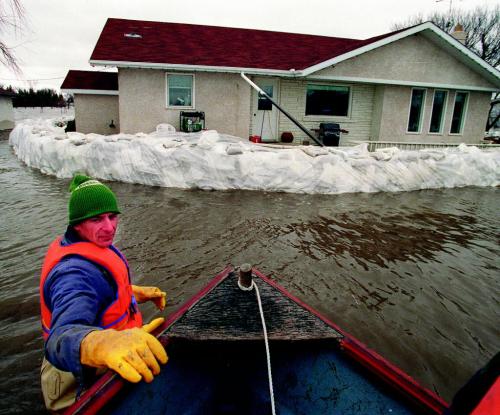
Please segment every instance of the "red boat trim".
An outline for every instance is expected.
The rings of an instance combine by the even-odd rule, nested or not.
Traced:
[[[386,382],[402,391],[417,402],[436,414],[441,414],[448,407],[447,403],[433,392],[428,389],[423,387],[408,375],[359,341],[307,304],[303,302],[277,283],[273,281],[257,270],[253,269],[253,273],[264,281],[269,284],[296,303],[318,317],[328,325],[344,336],[340,341],[341,348],[355,360],[360,363]]]
[[[83,413],[93,415],[98,413],[99,411],[107,402],[112,397],[124,386],[125,381],[114,372],[108,371],[91,386],[88,390],[84,392],[80,399],[73,404],[64,411],[63,414],[76,414]]]
[[[113,371],[108,371],[100,378],[86,391],[82,395],[79,400],[66,409],[62,414],[66,415],[83,413],[92,415],[97,414],[100,409],[119,392],[126,382]],[[176,311],[168,316],[164,323],[160,326],[152,333],[157,337],[174,323],[226,278],[234,268],[229,264],[225,269],[218,274],[201,290]],[[160,339],[164,347],[168,343],[168,339]]]

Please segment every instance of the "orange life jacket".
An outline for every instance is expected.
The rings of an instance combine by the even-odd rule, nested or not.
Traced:
[[[115,281],[117,286],[117,294],[116,298],[107,308],[102,315],[99,327],[104,328],[111,328],[119,330],[142,326],[142,317],[132,292],[129,275],[128,265],[125,260],[110,248],[101,248],[90,242],[79,242],[64,246],[61,245],[62,238],[59,237],[50,245],[43,264],[39,288],[40,292],[41,314],[41,320],[44,339],[47,339],[50,332],[51,324],[51,312],[46,303],[44,297],[44,283],[51,270],[65,257],[69,255],[78,255],[92,262],[101,266],[108,271]]]

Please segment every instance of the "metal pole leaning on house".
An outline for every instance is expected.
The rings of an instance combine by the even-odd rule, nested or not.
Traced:
[[[241,71],[241,75],[244,80],[257,91],[260,95],[264,96],[280,111],[296,125],[300,129],[309,137],[320,146],[324,146],[322,142],[319,140],[308,130],[293,117],[285,110],[278,105],[270,96],[257,85],[253,82]]]

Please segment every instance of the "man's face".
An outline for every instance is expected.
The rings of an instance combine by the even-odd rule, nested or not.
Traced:
[[[81,238],[93,243],[98,246],[103,248],[108,247],[112,244],[116,231],[118,223],[118,215],[114,213],[105,213],[85,220],[74,226],[74,229],[77,231]]]

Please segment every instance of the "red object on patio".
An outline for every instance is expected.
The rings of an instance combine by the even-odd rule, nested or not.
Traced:
[[[260,143],[262,142],[261,137],[262,136],[257,135],[253,135],[249,137],[249,141],[256,143]]]
[[[292,132],[283,132],[281,135],[281,141],[285,143],[292,143],[294,138]]]

